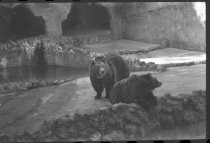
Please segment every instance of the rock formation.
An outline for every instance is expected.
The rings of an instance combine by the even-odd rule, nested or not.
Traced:
[[[76,113],[73,115],[68,115],[52,120],[43,122],[41,128],[36,132],[32,133],[26,132],[28,131],[18,133],[12,136],[4,135],[0,135],[0,140],[5,142],[12,141],[36,141],[88,141],[98,141],[129,140],[137,140],[141,139],[150,133],[154,130],[158,131],[162,129],[173,129],[177,126],[184,126],[192,124],[206,119],[206,91],[193,91],[192,94],[181,94],[177,97],[170,96],[170,93],[164,96],[159,99],[159,104],[158,108],[150,109],[152,110],[147,111],[143,109],[139,106],[135,104],[123,104],[121,103],[93,111],[92,113],[82,114]]]
[[[184,2],[186,3],[178,2],[169,3],[167,2],[140,2],[138,3],[112,3],[78,4],[78,10],[79,8],[78,16],[82,25],[91,26],[91,19],[96,17],[87,9],[91,5],[95,5],[99,9],[106,8],[107,13],[110,17],[105,21],[109,21],[110,25],[109,26],[114,38],[117,39],[127,39],[140,41],[144,42],[155,43],[162,43],[168,39],[168,45],[175,48],[187,49],[200,50],[205,50],[206,41],[205,36],[206,31],[205,28],[205,12],[197,8],[200,7],[205,8],[205,3],[198,3]],[[0,40],[6,40],[11,39],[10,32],[11,27],[7,27],[10,25],[12,18],[12,12],[15,7],[20,6],[28,9],[28,11],[32,12],[35,17],[40,17],[46,22],[44,27],[46,35],[53,38],[61,37],[63,35],[62,22],[68,18],[68,15],[71,15],[71,7],[75,5],[74,3],[47,3],[43,4],[35,3],[29,3],[23,4],[17,3],[15,4],[1,4],[0,9],[1,13],[0,18],[0,28],[3,29],[4,34],[0,36]],[[6,36],[7,38],[3,37]]]

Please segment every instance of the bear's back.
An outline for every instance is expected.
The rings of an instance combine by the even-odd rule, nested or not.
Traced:
[[[118,79],[117,81],[121,80],[125,78],[129,77],[129,73],[130,73],[128,65],[126,64],[122,57],[119,56],[115,54],[108,54],[106,55],[105,56],[107,61],[109,62],[115,67],[116,71],[117,79]]]

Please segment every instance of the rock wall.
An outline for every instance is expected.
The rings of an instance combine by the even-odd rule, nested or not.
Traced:
[[[108,12],[110,16],[110,29],[113,35],[113,38],[116,39],[122,39],[124,34],[125,22],[123,18],[123,16],[126,5],[125,5],[121,3],[117,3],[119,4],[114,4],[104,5],[107,9]]]
[[[70,12],[71,8],[71,3],[50,3],[46,4],[29,4],[28,6],[34,14],[36,16],[41,16],[45,21],[46,30],[46,34],[51,37],[57,37],[62,36],[62,21],[66,19],[69,12]]]
[[[43,42],[44,52],[44,57],[42,57],[46,60],[47,64],[47,65],[54,66],[84,67],[88,67],[89,63],[90,60],[93,55],[90,51],[84,49],[78,48],[74,46],[74,39],[68,38],[64,38],[60,40],[53,40],[44,36],[39,36],[41,37],[31,38],[15,41],[11,41],[5,44],[0,44],[0,68],[18,67],[25,66],[31,66],[35,65],[37,61],[33,60],[39,55],[34,55],[36,54],[35,49],[39,47],[38,45],[42,42]]]
[[[188,2],[172,3],[150,3],[144,2],[146,3],[142,3],[130,4],[128,9],[124,18],[125,20],[125,25],[124,38],[132,40],[136,40],[144,42],[153,43],[160,43],[165,40],[169,40],[170,47],[184,49],[194,50],[205,51],[206,47],[206,30],[205,23],[201,21],[194,7],[193,3]]]
[[[58,37],[62,36],[62,26],[61,28],[62,21],[66,19],[69,12],[70,12],[71,8],[71,3],[44,3],[46,4],[38,3],[27,3],[23,4],[19,3],[14,3],[10,4],[4,3],[6,4],[1,4],[1,6],[6,8],[10,9],[9,12],[7,12],[7,16],[5,17],[11,18],[11,14],[9,17],[8,13],[10,13],[11,13],[14,8],[21,5],[22,6],[26,8],[36,16],[39,17],[43,18],[45,22],[45,28],[46,32],[45,34],[52,38]],[[0,7],[0,11],[2,9],[4,9]],[[1,18],[2,18],[1,14],[0,17]],[[2,26],[0,25],[0,27],[4,27]]]
[[[205,51],[206,47],[206,37],[205,14],[205,3],[201,5],[202,12],[199,9],[200,6],[195,3],[189,2],[140,2],[136,3],[96,3],[106,7],[110,20],[110,28],[115,40],[116,39],[127,39],[134,40],[151,43],[161,43],[167,40],[170,47],[184,49],[194,50]],[[26,4],[21,4],[21,5],[29,9],[34,15],[42,18],[45,22],[45,27],[46,35],[52,38],[58,37],[62,37],[62,23],[67,17],[71,10],[72,3],[49,3],[45,4],[35,3],[28,3]],[[0,29],[3,31],[0,35],[0,40],[5,39],[9,33],[8,30],[11,28],[8,28],[10,16],[10,12],[6,12],[6,7],[13,8],[20,4],[18,3],[13,4],[1,4],[0,13],[5,13],[0,15]],[[94,17],[81,16],[82,24],[86,24]]]

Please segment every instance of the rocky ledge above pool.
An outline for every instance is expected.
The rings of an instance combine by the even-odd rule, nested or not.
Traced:
[[[163,129],[174,129],[178,126],[184,127],[188,125],[202,121],[206,119],[206,91],[193,91],[192,94],[181,94],[176,97],[171,96],[168,94],[164,96],[159,99],[159,104],[157,108],[146,110],[135,104],[125,104],[121,103],[98,109],[88,113],[81,113],[67,114],[64,116],[55,119],[44,121],[41,125],[40,129],[35,132],[31,133],[26,130],[23,132],[16,133],[14,136],[4,134],[0,136],[0,141],[88,141],[86,140],[92,141],[135,140],[144,139],[142,138],[149,134],[154,130],[159,131]]]

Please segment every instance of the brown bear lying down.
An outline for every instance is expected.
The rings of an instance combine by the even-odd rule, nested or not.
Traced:
[[[89,67],[90,77],[91,83],[93,87],[97,94],[95,97],[95,99],[100,99],[103,91],[105,87],[106,93],[106,98],[109,99],[109,94],[112,88],[116,82],[128,77],[129,77],[129,69],[123,58],[117,55],[113,54],[106,54],[108,55],[100,56],[96,57],[94,61],[93,60]]]
[[[113,104],[121,102],[124,103],[136,103],[140,105],[145,108],[158,105],[157,104],[157,100],[155,96],[153,95],[152,91],[156,88],[160,87],[163,84],[160,82],[149,73],[148,74],[140,75],[133,75],[128,78],[122,80],[116,83],[112,89],[110,95],[110,102]]]

